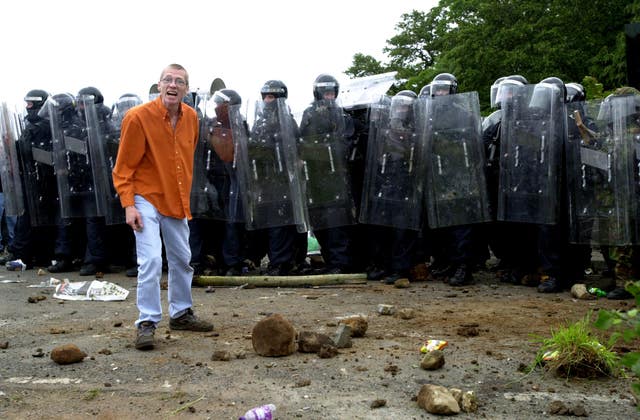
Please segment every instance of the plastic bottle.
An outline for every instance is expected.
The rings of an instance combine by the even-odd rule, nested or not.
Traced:
[[[273,404],[267,404],[262,406],[254,408],[246,412],[243,416],[238,419],[240,420],[270,420],[274,419],[274,413],[277,407]]]
[[[605,297],[607,294],[607,292],[601,289],[594,287],[592,287],[588,289],[588,292],[593,295],[600,297]]]

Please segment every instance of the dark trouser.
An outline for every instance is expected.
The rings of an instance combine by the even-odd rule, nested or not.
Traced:
[[[294,260],[294,249],[297,232],[296,227],[291,225],[291,226],[274,227],[266,229],[268,238],[268,255],[271,266],[276,266],[284,264],[289,265],[293,264]]]
[[[84,264],[89,264],[102,265],[106,264],[108,259],[107,254],[107,249],[105,244],[106,234],[106,226],[104,217],[90,217],[86,219],[86,233],[87,241],[84,259]]]
[[[229,222],[225,224],[225,234],[222,246],[222,253],[225,265],[228,267],[236,266],[242,263],[245,258],[245,229],[243,223],[235,223]]]
[[[324,260],[328,268],[338,268],[345,269],[350,266],[349,241],[349,236],[345,227],[336,227],[314,231],[314,233],[321,247],[321,252]]]
[[[225,227],[223,222],[216,220],[200,218],[194,218],[189,221],[189,243],[191,251],[191,264],[203,264],[205,256],[208,252],[212,252],[217,258],[221,256],[222,241],[219,239],[223,237]]]
[[[374,265],[385,269],[392,272],[398,272],[409,271],[413,266],[415,262],[416,249],[418,242],[418,232],[411,230],[385,226],[379,226],[369,225],[371,253]]]

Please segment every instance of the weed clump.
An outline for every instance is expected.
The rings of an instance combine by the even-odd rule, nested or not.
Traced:
[[[594,378],[604,376],[617,376],[618,357],[611,349],[602,344],[592,333],[588,315],[585,318],[551,332],[551,338],[537,338],[542,345],[535,358],[534,366],[540,366],[549,371],[566,378],[572,377],[587,378]]]

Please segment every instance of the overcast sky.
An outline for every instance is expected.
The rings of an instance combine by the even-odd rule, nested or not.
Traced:
[[[190,90],[208,90],[213,78],[221,77],[228,87],[238,90],[245,101],[254,102],[265,80],[280,79],[288,85],[291,108],[299,108],[312,100],[312,82],[319,73],[327,72],[342,80],[347,77],[342,73],[352,64],[353,55],[359,52],[387,62],[383,52],[387,40],[397,33],[395,27],[402,15],[415,9],[426,11],[436,4],[437,0],[350,1],[346,0],[295,1],[283,0],[261,1],[234,0],[224,1],[190,0],[173,1],[161,0],[67,0],[49,1],[43,0],[11,1],[2,4],[2,22],[0,29],[3,57],[1,67],[0,100],[21,105],[25,93],[32,88],[41,88],[53,93],[67,91],[75,94],[82,87],[93,85],[102,91],[109,105],[125,92],[137,93],[146,99],[150,85],[158,80],[161,70],[168,64],[174,62],[184,65],[190,73]]]

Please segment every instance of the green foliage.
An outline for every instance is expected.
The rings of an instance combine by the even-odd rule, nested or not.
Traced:
[[[616,375],[618,358],[616,354],[608,347],[602,344],[592,333],[588,314],[584,319],[552,331],[550,338],[540,338],[536,340],[542,343],[534,362],[535,366],[543,366],[548,370],[565,377],[585,377],[589,378],[599,376]]]
[[[602,82],[604,92],[626,84],[626,69],[624,24],[640,20],[640,0],[593,0],[588,2],[573,0],[440,0],[437,6],[425,12],[416,10],[403,14],[395,29],[397,33],[389,39],[383,50],[389,57],[389,64],[366,60],[360,55],[354,56],[354,64],[346,73],[359,76],[397,70],[399,79],[406,80],[405,88],[417,91],[440,72],[451,72],[458,78],[460,91],[478,91],[483,109],[488,108],[490,86],[499,77],[520,73],[533,84],[549,76],[556,76],[567,82],[581,81],[588,75]]]
[[[616,341],[622,338],[626,343],[640,338],[640,312],[637,307],[640,307],[640,281],[631,282],[626,285],[626,290],[630,292],[635,298],[636,307],[628,311],[600,310],[594,326],[604,330],[613,330],[612,341]],[[640,352],[629,352],[621,358],[620,363],[630,369],[636,377],[640,377]],[[640,383],[636,383],[631,386],[638,397],[640,397]]]
[[[369,55],[365,55],[360,53],[354,54],[353,62],[352,66],[348,68],[344,73],[353,77],[360,77],[377,74],[383,73],[388,71],[384,65],[373,57]]]

